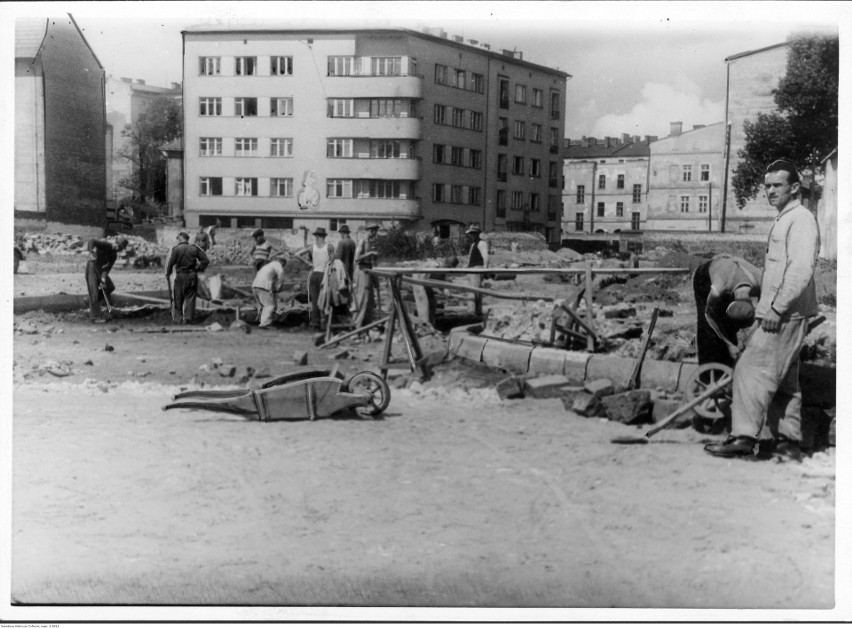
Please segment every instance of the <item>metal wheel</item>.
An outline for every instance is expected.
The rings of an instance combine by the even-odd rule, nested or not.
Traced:
[[[697,368],[690,376],[686,385],[686,396],[688,401],[693,400],[715,384],[725,376],[730,375],[732,370],[729,366],[719,363],[707,363]],[[729,418],[732,401],[732,393],[730,385],[696,406],[694,411],[702,418],[716,421]]]
[[[374,416],[383,412],[388,406],[390,402],[390,389],[386,381],[380,376],[370,371],[362,371],[354,375],[344,382],[341,388],[351,393],[362,393],[366,392],[370,394],[370,402],[366,405],[355,409],[360,414],[370,416]]]

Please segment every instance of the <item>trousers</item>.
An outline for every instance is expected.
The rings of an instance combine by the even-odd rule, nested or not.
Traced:
[[[259,327],[267,327],[271,325],[277,306],[277,298],[275,293],[261,288],[253,288],[253,292],[257,303],[260,308],[260,318]]]
[[[100,316],[100,301],[102,297],[100,287],[101,283],[100,278],[100,273],[96,267],[94,262],[90,260],[87,262],[85,274],[87,286],[89,304],[90,312],[89,316],[93,318]],[[115,287],[108,274],[104,283],[104,290],[108,296],[114,292]]]
[[[319,299],[324,273],[319,271],[312,271],[309,276],[308,289],[311,307],[310,316],[310,324],[313,328],[318,330],[322,328],[322,314],[319,307]]]
[[[792,441],[801,442],[801,415],[802,397],[799,385],[799,354],[807,332],[807,319],[782,321],[777,332],[766,332],[760,328],[758,319],[756,328],[744,351],[737,361],[733,374],[732,435],[752,437],[761,440],[774,439],[781,435]]]
[[[173,321],[181,323],[189,323],[194,319],[198,282],[196,273],[177,273],[174,282],[174,302]]]

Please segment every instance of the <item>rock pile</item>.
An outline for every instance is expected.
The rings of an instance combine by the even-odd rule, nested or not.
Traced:
[[[67,234],[25,233],[21,238],[26,254],[47,255],[88,255],[86,246],[88,239],[77,235]],[[146,240],[140,236],[125,235],[128,241],[128,247],[119,254],[119,264],[129,262],[130,258],[145,256],[160,256],[165,258],[169,251],[168,247],[159,246]],[[115,237],[108,237],[107,240],[111,242],[115,241]]]

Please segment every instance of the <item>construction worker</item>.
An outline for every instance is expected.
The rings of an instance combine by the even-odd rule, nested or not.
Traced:
[[[377,222],[367,223],[367,236],[358,243],[354,260],[356,264],[356,299],[355,303],[357,310],[354,326],[360,327],[373,321],[373,312],[376,307],[376,293],[379,288],[375,278],[366,271],[373,268],[376,264],[378,259],[378,253],[375,248],[377,236],[380,226]]]
[[[210,241],[210,237],[206,231],[202,228],[195,234],[194,244],[199,247],[202,251],[206,252],[210,247],[211,243]]]
[[[486,268],[489,266],[489,258],[488,243],[481,239],[481,228],[475,223],[470,225],[465,232],[471,242],[468,259],[467,268],[483,267]],[[475,316],[482,316],[482,295],[475,293],[472,300]],[[482,282],[482,274],[474,274],[469,277],[469,282],[472,287],[479,288]]]
[[[311,307],[310,318],[310,325],[317,330],[322,330],[322,313],[320,309],[319,298],[323,280],[329,264],[334,258],[335,249],[332,244],[326,242],[327,233],[324,227],[319,226],[313,232],[315,240],[314,244],[299,251],[295,255],[311,265],[312,271],[309,276],[308,289]]]
[[[87,249],[89,253],[89,259],[86,266],[85,275],[87,285],[89,304],[89,319],[93,321],[101,321],[100,314],[100,301],[101,297],[108,300],[109,295],[113,293],[116,288],[108,275],[117,259],[118,251],[124,250],[129,242],[125,236],[118,236],[113,242],[103,239],[90,239],[87,244]]]
[[[715,362],[732,367],[740,352],[737,335],[739,331],[750,326],[754,319],[754,307],[751,299],[760,297],[761,270],[740,257],[720,253],[698,267],[693,274],[692,280],[697,312],[696,345],[700,365]]]
[[[286,260],[282,254],[277,254],[266,264],[258,270],[252,284],[252,290],[260,311],[259,322],[259,328],[269,328],[272,324],[277,307],[277,295],[281,292],[285,276],[284,267]]]
[[[345,224],[337,228],[340,235],[340,240],[336,248],[335,254],[335,258],[342,261],[348,275],[350,281],[354,281],[355,263],[355,257],[357,246],[350,236],[350,228]]]
[[[272,246],[265,238],[264,231],[258,228],[253,231],[251,235],[255,243],[250,253],[255,270],[258,271],[268,262],[272,253]]]
[[[203,272],[210,262],[202,248],[189,243],[189,234],[181,230],[177,237],[179,244],[172,249],[165,273],[168,279],[174,269],[176,273],[173,288],[173,309],[172,314],[174,322],[181,324],[190,324],[194,320],[196,299],[198,288],[198,278],[197,273]]]

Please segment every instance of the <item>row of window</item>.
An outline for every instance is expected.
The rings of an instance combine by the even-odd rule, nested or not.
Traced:
[[[634,184],[632,191],[632,203],[641,203],[642,188],[642,184]],[[576,189],[576,204],[582,204],[585,202],[585,185],[578,185]],[[605,189],[606,186],[605,175],[599,175],[598,189]],[[624,189],[624,175],[618,175],[617,189]]]
[[[435,64],[435,83],[439,85],[443,85],[483,94],[485,89],[485,79],[484,75],[462,69],[454,68],[439,64]]]
[[[641,224],[641,213],[637,211],[631,212],[631,224],[630,229],[636,231],[640,230]],[[584,229],[584,212],[575,212],[575,223],[574,230],[581,233]],[[605,215],[599,212],[599,218]],[[618,217],[623,217],[623,213],[618,215]]]
[[[326,198],[389,199],[406,199],[412,197],[413,181],[363,179],[327,179]],[[232,192],[229,196],[252,196],[293,197],[293,178],[287,177],[262,179],[255,177],[234,177]],[[224,196],[224,177],[199,177],[199,195],[204,196]],[[260,185],[267,186],[263,191]]]
[[[512,166],[512,170],[511,174],[521,176],[526,174],[531,177],[537,178],[542,176],[542,160],[535,158],[529,158],[529,167],[525,174],[525,168],[526,158],[522,156],[512,156],[511,160]],[[506,181],[509,156],[505,154],[498,154],[497,169],[498,181]],[[556,187],[558,183],[559,171],[560,163],[555,161],[550,161],[548,175],[550,187]]]
[[[447,203],[480,206],[481,202],[481,188],[473,186],[457,185],[434,183],[432,187],[432,199],[434,203]]]
[[[505,117],[498,117],[498,145],[508,145],[509,135],[509,118]],[[526,141],[527,137],[527,122],[523,120],[515,120],[512,129],[512,138],[521,141]],[[541,124],[535,123],[530,123],[529,126],[530,133],[529,140],[534,143],[541,143],[543,128]],[[559,127],[551,127],[550,130],[549,142],[551,146],[558,146],[560,137]]]
[[[482,150],[439,144],[433,144],[433,162],[439,164],[465,167],[477,169],[481,169],[482,165]]]
[[[384,98],[366,99],[344,99],[332,98],[327,101],[327,117],[391,118],[405,118],[414,116],[413,100],[405,99]],[[249,97],[234,97],[234,116],[259,116],[259,103],[265,104],[267,98]],[[294,113],[294,97],[270,97],[268,115],[272,117],[291,117]],[[204,117],[219,116],[223,115],[223,97],[200,97],[199,102],[199,115]],[[479,124],[481,131],[481,115],[480,113]]]
[[[329,56],[327,60],[328,76],[403,76],[403,57],[396,56],[388,57]],[[235,76],[257,76],[266,75],[264,67],[264,74],[260,74],[259,56],[238,56],[233,58],[233,71]],[[269,76],[292,76],[294,72],[293,56],[265,56],[261,59],[269,59]],[[222,76],[222,56],[200,56],[199,61],[199,76]],[[416,74],[416,63],[409,57],[407,74]]]
[[[498,95],[500,108],[509,109],[510,91],[510,83],[508,78],[501,77],[499,80]],[[559,92],[552,91],[550,95],[550,115],[551,119],[559,119],[561,108],[561,97]],[[528,94],[527,86],[516,82],[514,92],[514,103],[526,105]],[[542,90],[534,87],[531,91],[532,98],[530,104],[534,107],[542,108],[544,95]]]
[[[260,156],[258,138],[234,138],[233,157],[255,157]],[[293,157],[293,138],[269,138],[269,147],[268,156],[273,157]],[[223,156],[223,137],[200,137],[199,142],[199,156]]]
[[[697,198],[697,209],[699,213],[707,213],[709,208],[709,195],[699,195]],[[680,210],[681,213],[688,213],[690,210],[691,196],[682,195],[679,200]]]
[[[510,202],[509,209],[520,211],[527,211],[531,213],[536,213],[541,211],[541,197],[539,193],[533,192],[526,194],[522,191],[510,191],[498,189],[497,192],[495,209],[496,217],[502,218],[506,218],[507,200],[507,195]]]
[[[483,114],[479,112],[446,105],[434,104],[434,120],[435,124],[444,125],[476,131],[482,131],[483,125]]]
[[[682,165],[682,171],[681,178],[683,182],[692,182],[692,177],[693,169],[692,165]],[[710,181],[710,164],[700,164],[699,179],[701,181]]]

